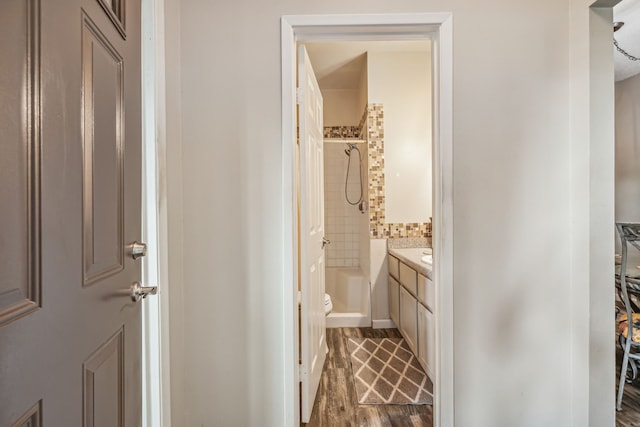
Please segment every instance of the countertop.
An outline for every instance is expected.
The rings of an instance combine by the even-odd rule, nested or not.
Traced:
[[[422,262],[421,259],[425,254],[425,252],[431,254],[433,249],[425,247],[414,247],[412,248],[388,248],[388,253],[414,269],[421,274],[432,280],[432,264],[427,264]]]

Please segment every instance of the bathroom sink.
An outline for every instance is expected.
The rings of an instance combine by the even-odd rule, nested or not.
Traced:
[[[433,262],[433,255],[424,255],[423,257],[422,255],[421,262],[422,262],[426,264],[430,264],[430,266]]]

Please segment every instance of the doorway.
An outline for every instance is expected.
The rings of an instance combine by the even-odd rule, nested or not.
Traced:
[[[285,340],[288,351],[285,355],[287,424],[298,425],[300,409],[298,329],[298,311],[296,279],[298,275],[298,244],[296,224],[297,211],[296,164],[296,47],[297,42],[376,40],[405,40],[428,39],[433,41],[433,155],[433,218],[433,248],[437,255],[433,273],[442,291],[437,294],[436,308],[440,314],[436,323],[436,365],[434,383],[434,425],[447,425],[453,422],[453,373],[452,304],[453,300],[452,279],[453,264],[452,249],[452,125],[452,38],[451,15],[447,13],[432,14],[301,16],[286,16],[282,18],[282,79],[283,103],[282,107],[283,159],[283,174],[284,194],[290,195],[284,199],[285,225],[285,242],[291,242],[285,246],[285,282],[293,285],[285,289],[285,299],[291,303],[289,313],[285,318]]]

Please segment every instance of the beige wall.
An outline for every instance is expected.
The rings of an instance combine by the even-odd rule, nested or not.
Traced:
[[[367,60],[369,97],[369,104],[382,104],[384,111],[384,167],[385,223],[427,223],[432,215],[432,160],[431,91],[431,52],[376,52],[368,52]]]
[[[356,90],[349,90],[330,89],[326,90],[322,90],[323,102],[323,118],[324,126],[357,126],[360,122],[364,109],[360,104],[360,91]]]
[[[358,105],[362,114],[363,114],[369,103],[368,90],[368,71],[366,66],[362,68],[361,76],[359,80],[358,97]],[[369,55],[366,52],[365,55]]]
[[[605,134],[599,148],[589,136],[613,126],[608,118],[599,129],[588,126],[594,112],[589,98],[608,97],[589,70],[589,2],[574,0],[511,1],[422,0],[382,1],[330,0],[301,2],[294,0],[244,1],[167,0],[167,91],[168,189],[171,235],[170,261],[172,301],[172,414],[174,426],[209,425],[282,426],[284,417],[283,315],[287,312],[282,299],[283,219],[280,67],[280,15],[289,14],[420,12],[452,11],[454,19],[454,223],[454,279],[455,413],[456,427],[569,426],[613,426],[613,337],[606,308],[599,311],[598,298],[610,299],[607,252],[614,238],[606,222],[613,219],[613,202],[603,194],[613,187],[613,162],[606,164],[608,140]],[[605,178],[596,180],[594,170]]]

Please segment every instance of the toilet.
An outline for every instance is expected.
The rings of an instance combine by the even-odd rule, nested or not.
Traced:
[[[328,316],[331,312],[333,308],[332,302],[331,298],[329,294],[325,293],[324,295],[325,315],[327,315]],[[302,292],[298,291],[298,305],[300,308],[301,300],[301,293]]]
[[[331,298],[329,294],[325,293],[324,295],[325,311],[325,315],[327,315],[328,316],[331,312],[333,308],[332,302]]]

